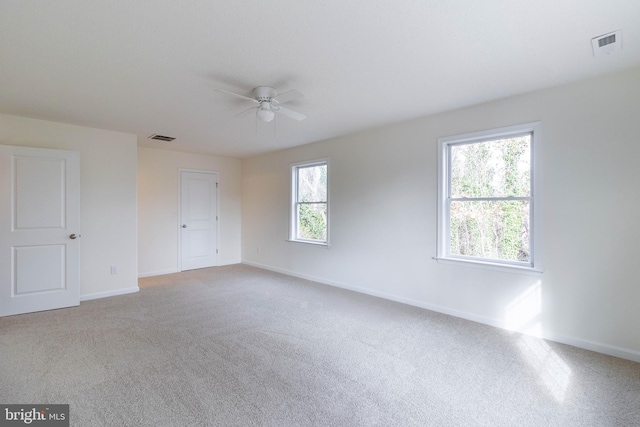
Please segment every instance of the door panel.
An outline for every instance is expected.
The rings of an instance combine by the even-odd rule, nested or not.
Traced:
[[[213,242],[210,230],[205,229],[201,230],[195,230],[185,230],[185,232],[189,246],[187,251],[191,258],[208,256],[215,251],[215,242]]]
[[[180,171],[180,210],[181,226],[180,230],[181,244],[181,270],[187,270],[208,267],[217,265],[217,173]]]
[[[65,175],[66,163],[65,159],[14,156],[13,160],[15,197],[13,204],[13,217],[15,221],[14,230],[29,229],[41,229],[54,228],[65,229]]]
[[[79,153],[70,151],[42,149],[23,147],[0,146],[0,316],[10,315],[79,305],[79,241],[70,237],[73,233],[79,235],[80,216]]]
[[[43,292],[64,290],[66,287],[65,279],[66,275],[66,251],[64,245],[43,245],[39,246],[13,247],[13,269],[14,273],[12,278],[13,296],[17,296]],[[34,264],[38,268],[33,268]]]

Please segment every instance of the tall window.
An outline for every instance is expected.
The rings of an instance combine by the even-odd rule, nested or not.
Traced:
[[[438,259],[473,262],[482,264],[518,267],[534,270],[540,268],[538,233],[538,216],[536,206],[535,164],[540,128],[539,123],[527,124],[477,133],[439,139],[440,160]]]
[[[322,244],[326,245],[328,241],[328,160],[317,161],[295,164],[291,166],[292,178],[292,195],[290,240],[309,243]]]

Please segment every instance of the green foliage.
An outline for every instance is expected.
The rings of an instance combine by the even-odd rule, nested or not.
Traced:
[[[327,198],[327,164],[320,165],[308,166],[299,168],[297,177],[298,181],[298,189],[297,202],[326,202]]]
[[[299,207],[299,222],[298,237],[304,239],[323,241],[326,241],[327,235],[326,208],[326,204],[301,204]]]
[[[297,179],[298,225],[297,238],[309,240],[327,241],[327,164],[320,164],[297,168]]]
[[[452,254],[512,261],[529,261],[529,203],[525,200],[465,200],[465,198],[526,197],[530,194],[530,136],[521,137],[455,146],[451,146],[451,197],[459,200],[450,202],[450,250]]]

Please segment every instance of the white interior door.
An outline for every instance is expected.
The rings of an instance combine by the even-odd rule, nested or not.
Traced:
[[[217,173],[194,171],[180,171],[180,226],[181,248],[181,270],[188,270],[216,266],[218,249],[217,238],[218,203],[217,190]]]
[[[79,305],[79,255],[80,193],[79,152],[0,145],[0,316],[4,316]]]

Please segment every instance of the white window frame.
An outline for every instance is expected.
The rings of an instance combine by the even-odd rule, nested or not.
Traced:
[[[541,122],[533,122],[523,124],[471,133],[438,138],[438,189],[437,256],[433,258],[442,263],[485,268],[503,271],[536,274],[542,274],[542,245],[541,200],[539,196],[540,186],[540,162]],[[450,168],[449,155],[451,146],[472,143],[478,143],[517,136],[531,132],[531,189],[530,196],[526,198],[530,204],[530,244],[529,262],[518,262],[454,255],[450,253]],[[505,198],[505,200],[513,199],[517,200],[522,198]]]
[[[291,164],[291,184],[290,199],[289,242],[300,243],[325,247],[329,247],[330,225],[330,167],[328,157],[311,161],[300,162]],[[327,177],[326,200],[327,211],[326,232],[326,241],[322,241],[297,238],[298,217],[298,205],[301,203],[297,201],[298,193],[298,171],[303,168],[317,166],[326,165],[327,169]]]

